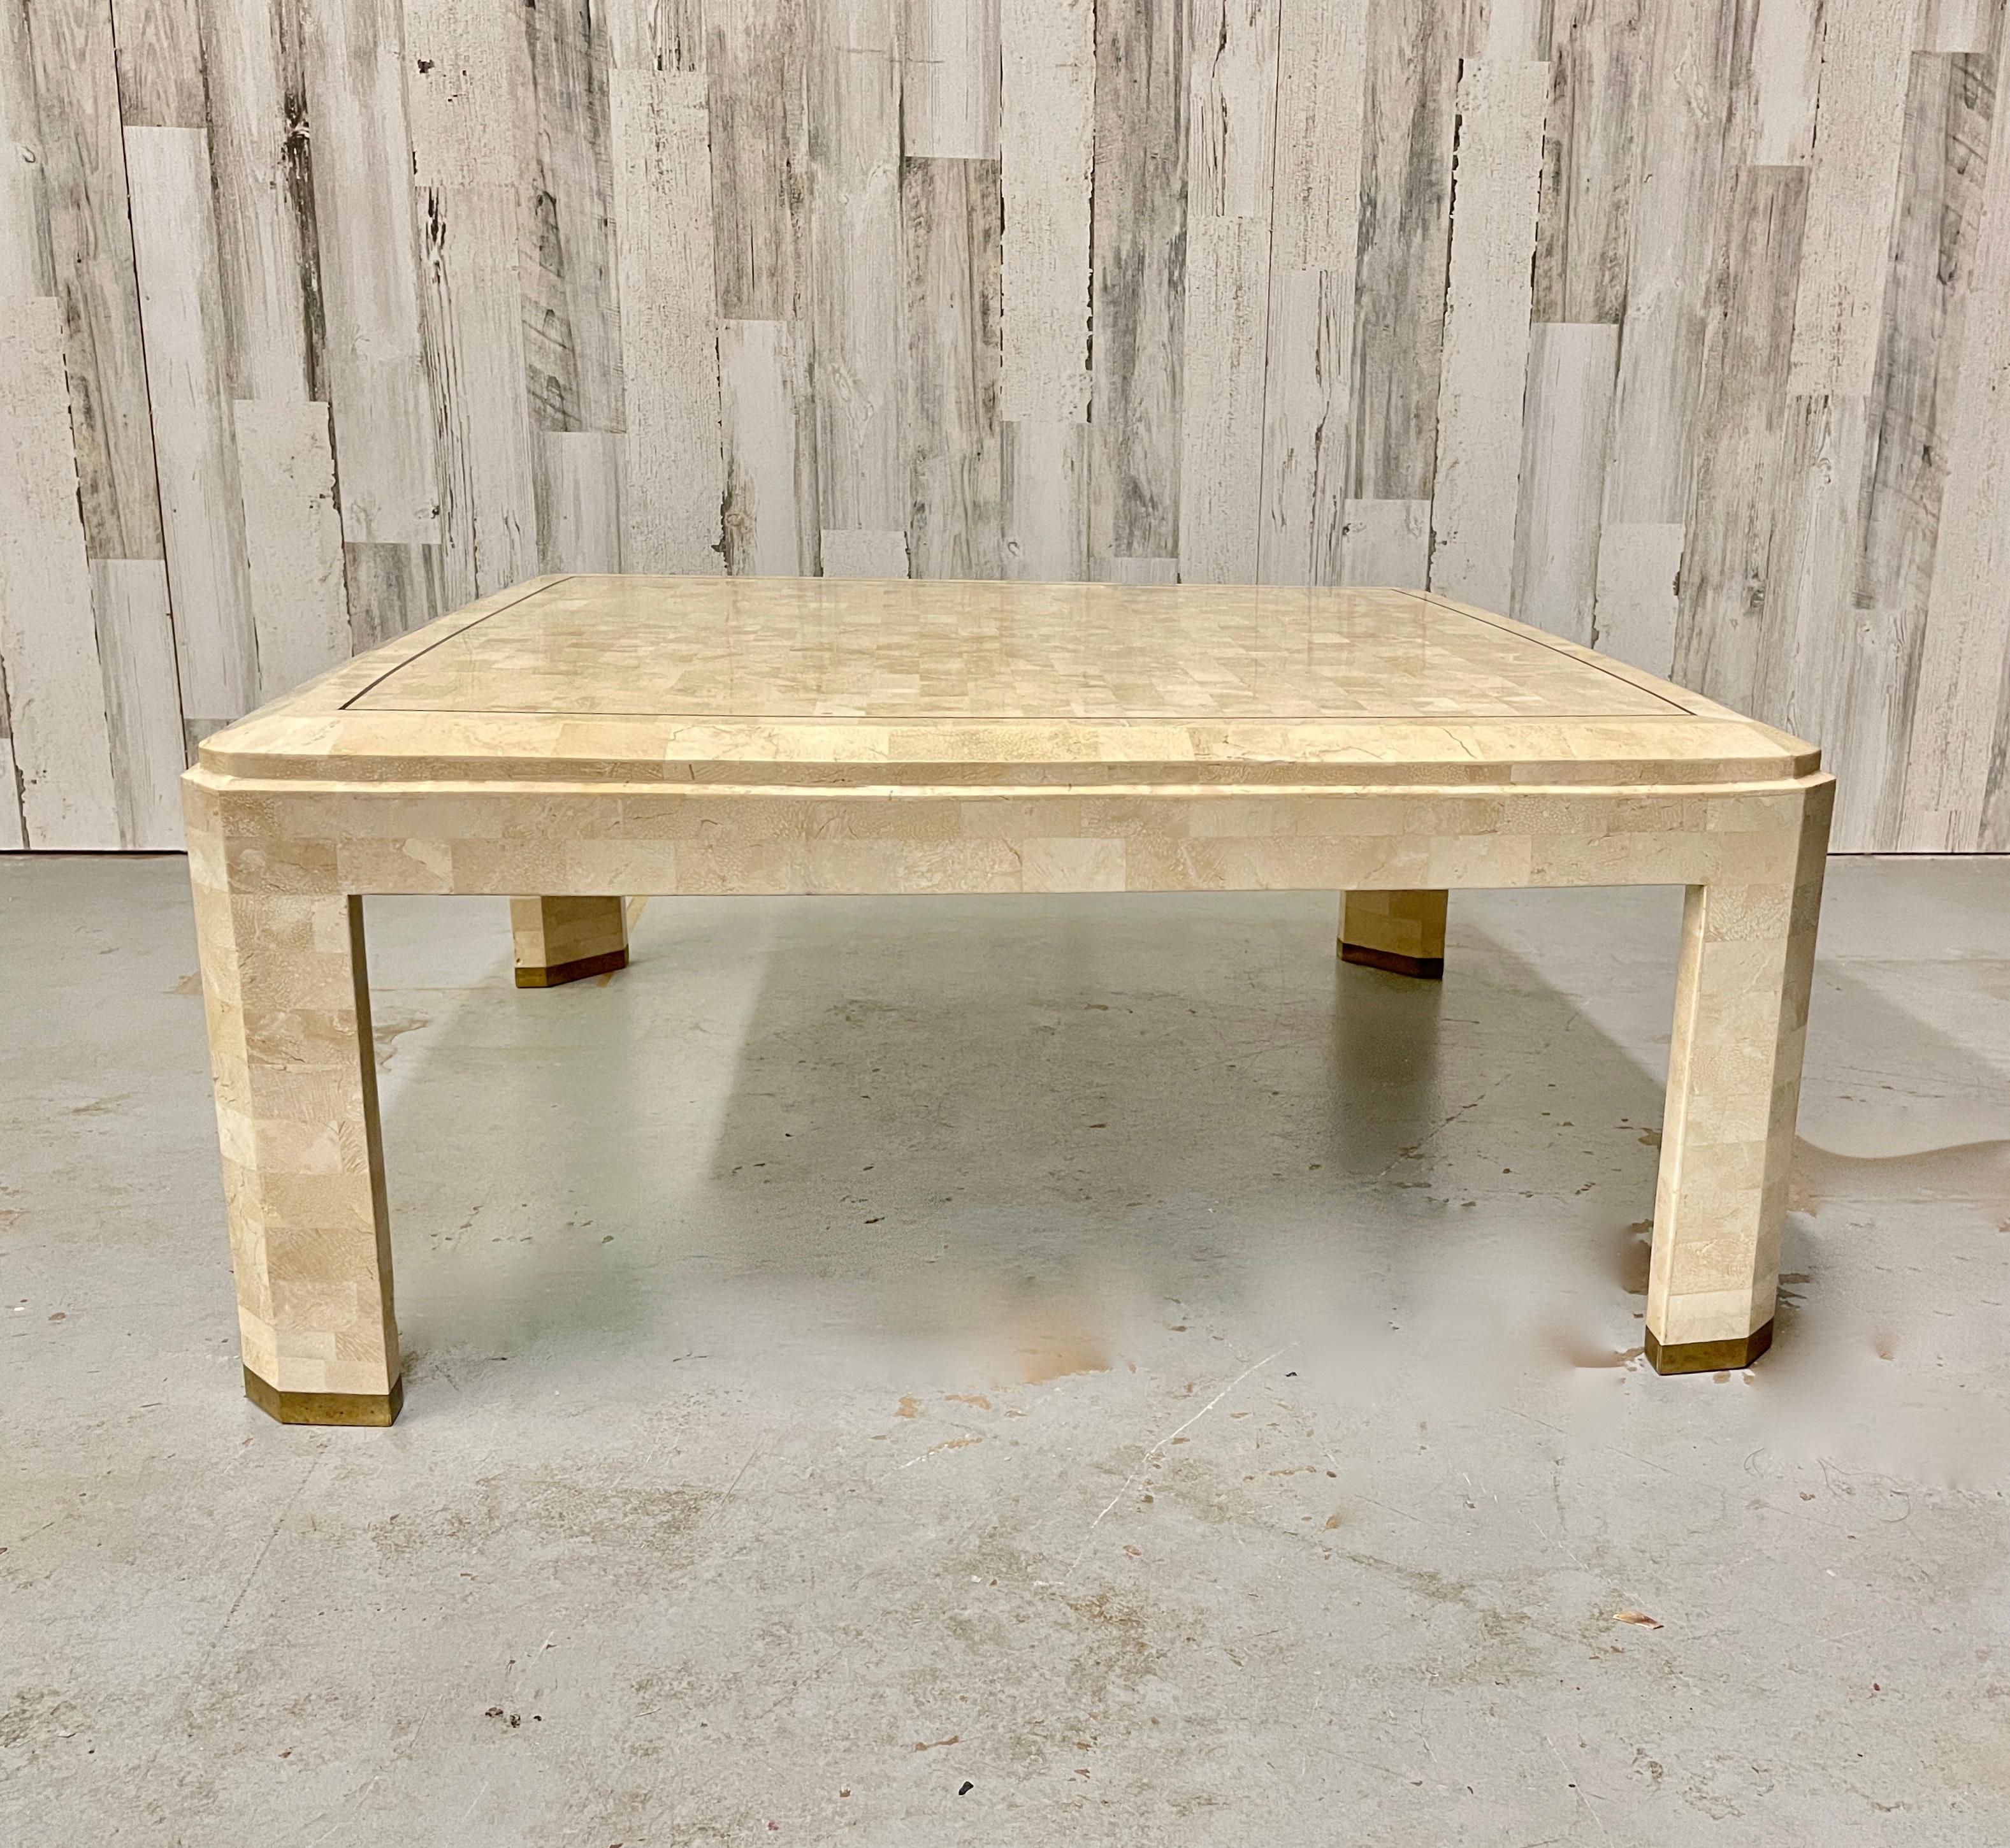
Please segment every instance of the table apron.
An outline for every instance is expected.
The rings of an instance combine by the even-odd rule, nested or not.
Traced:
[[[196,878],[235,892],[676,896],[1442,889],[1645,884],[1769,883],[1793,877],[1805,826],[1826,827],[1832,779],[1731,786],[1227,789],[1212,786],[1111,791],[879,789],[837,792],[764,788],[328,785],[243,782],[195,770],[184,781]]]

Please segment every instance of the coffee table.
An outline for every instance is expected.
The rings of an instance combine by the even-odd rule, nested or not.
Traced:
[[[1813,748],[1639,672],[1506,619],[1405,591],[570,576],[538,579],[474,604],[351,662],[203,742],[185,804],[248,1396],[283,1422],[389,1424],[402,1399],[360,895],[436,893],[511,895],[519,982],[543,986],[621,966],[625,896],[1330,889],[1344,895],[1341,955],[1419,978],[1442,970],[1446,892],[1458,888],[1678,884],[1687,892],[1646,1315],[1647,1355],[1664,1374],[1748,1365],[1768,1346],[1832,788]]]

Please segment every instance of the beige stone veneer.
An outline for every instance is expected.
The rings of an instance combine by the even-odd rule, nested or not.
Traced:
[[[1665,1371],[1743,1363],[1770,1332],[1832,786],[1813,748],[1671,686],[1507,619],[1401,591],[582,576],[538,580],[475,604],[356,660],[206,740],[184,788],[246,1370],[257,1402],[300,1422],[389,1422],[400,1374],[358,895],[456,892],[517,896],[520,965],[552,970],[619,948],[622,895],[1298,889],[1408,896],[1362,903],[1363,947],[1426,961],[1442,931],[1434,896],[1453,888],[1667,883],[1688,888],[1647,1311],[1650,1353]]]

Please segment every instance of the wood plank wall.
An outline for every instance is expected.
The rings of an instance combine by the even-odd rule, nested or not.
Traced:
[[[2005,0],[0,0],[0,850],[176,845],[176,778],[196,739],[346,654],[539,569],[1425,583],[1515,613],[1819,740],[1841,779],[1838,842],[1848,849],[2010,850],[2010,108],[1996,108]]]

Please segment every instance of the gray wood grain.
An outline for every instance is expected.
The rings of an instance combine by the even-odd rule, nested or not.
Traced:
[[[273,700],[348,658],[350,632],[334,459],[326,405],[241,399],[233,405],[233,427],[247,549],[248,587],[257,642],[257,697]]]
[[[174,608],[185,729],[197,736],[240,716],[257,704],[257,646],[247,576],[236,442],[225,367],[226,348],[206,137],[199,127],[131,126],[125,131],[133,231],[146,356],[147,389],[155,435],[169,579]]]
[[[160,559],[163,555],[152,433],[147,396],[110,13],[103,0],[38,0],[30,17],[41,138],[40,150],[55,293],[62,302],[72,440],[87,551],[94,557]]]
[[[0,317],[23,364],[1,388],[48,470],[34,481],[16,449],[0,527],[0,843],[172,846],[187,743],[257,697],[533,569],[1423,583],[1427,578],[1811,734],[1841,777],[1835,839],[1848,848],[2010,846],[2010,166],[1998,107],[2005,0],[0,0]]]
[[[89,569],[101,674],[119,845],[130,850],[175,850],[184,845],[180,783],[186,750],[166,567],[158,560],[91,560]]]
[[[1177,552],[1180,504],[1180,359],[1184,349],[1188,132],[1184,8],[1149,0],[1100,0],[1096,9],[1096,123],[1092,183],[1093,313],[1091,549],[1095,559],[1170,557]]]
[[[1682,525],[1687,520],[1694,478],[1697,414],[1723,172],[1724,124],[1730,109],[1731,0],[1673,0],[1648,11],[1628,216],[1627,300],[1607,464],[1607,523],[1628,525]]]
[[[1871,386],[1881,305],[1881,282],[1895,210],[1908,74],[1907,51],[1913,0],[1853,0],[1852,5],[1831,8],[1825,24],[1816,129],[1824,158],[1810,170],[1806,224],[1795,307],[1789,392],[1867,395]]]
[[[1429,0],[1388,0],[1369,9],[1365,114],[1351,399],[1354,458],[1348,474],[1350,495],[1368,500],[1429,500],[1436,484],[1438,399],[1448,249],[1460,21],[1456,9]]]
[[[1629,224],[1643,62],[1643,0],[1557,0],[1550,66],[1532,289],[1534,319],[1547,323],[1620,323],[1626,303]]]
[[[1332,583],[1341,581],[1348,479],[1356,250],[1358,247],[1365,103],[1367,6],[1360,0],[1286,0],[1280,20],[1266,357],[1258,576],[1264,582]]]
[[[1838,701],[1813,716],[1815,738],[1852,772],[1838,789],[1834,835],[1851,850],[1898,839],[1903,828],[1906,749],[1916,724],[1920,654],[1936,559],[1965,310],[1980,226],[1995,87],[1994,61],[1979,55],[1919,54],[1911,59],[1896,219],[1870,408],[1869,470],[1848,646],[1835,651],[1847,668]],[[1831,644],[1825,612],[1811,608],[1802,654]],[[1797,710],[1808,710],[1807,696],[1796,686]]]
[[[1518,618],[1584,644],[1593,641],[1603,478],[1619,341],[1617,325],[1596,322],[1539,324],[1531,329],[1510,610]]]
[[[1188,225],[1181,423],[1181,482],[1177,543],[1182,582],[1242,583],[1256,579],[1261,519],[1264,342],[1268,319],[1268,222],[1261,217],[1194,215]]]
[[[325,318],[328,388],[341,484],[344,541],[360,544],[431,544],[439,541],[439,491],[431,395],[423,367],[410,147],[403,83],[400,17],[394,0],[357,0],[339,8],[307,8],[303,48],[313,151],[311,170],[321,291]],[[383,626],[375,615],[355,610],[352,579],[352,613],[366,633]]]
[[[427,377],[431,384],[444,581],[449,607],[484,596],[536,573],[538,554],[536,493],[518,271],[518,199],[513,186],[442,183],[419,188],[421,328]]]
[[[1002,569],[1008,577],[1075,580],[1087,576],[1091,474],[1091,208],[1096,87],[1095,8],[1090,1],[1003,0],[1000,18],[1001,84],[1000,143],[1003,210],[1000,480]]]
[[[2005,815],[2001,737],[2010,629],[2003,615],[2010,599],[2010,523],[2002,515],[2010,500],[2010,108],[2004,108],[1998,86],[1973,262],[1962,310],[1958,371],[1945,437],[1946,472],[1934,568],[1921,651],[1916,722],[1909,740],[1900,845],[1923,850],[1999,850],[2010,837],[2010,815]]]
[[[811,39],[808,13],[799,0],[708,0],[708,58],[710,76],[716,251],[719,314],[726,320],[797,321],[807,316],[811,168],[808,138]]]
[[[1346,505],[1343,532],[1342,583],[1355,585],[1387,585],[1412,589],[1424,589],[1428,583],[1431,503],[1428,499],[1398,500],[1350,499]]]
[[[39,108],[35,87],[34,56],[25,0],[6,0],[0,6],[0,148],[8,158],[0,158],[0,300],[53,296],[55,291],[54,262],[50,243]],[[10,811],[18,828],[18,801],[10,801],[11,783],[0,777],[0,832],[6,829]]]
[[[1532,294],[1531,274],[1549,69],[1544,62],[1474,61],[1465,64],[1459,87],[1459,154],[1444,335],[1430,572],[1432,587],[1457,599],[1499,609],[1511,601]]]
[[[999,158],[1000,101],[1000,0],[904,0],[902,127],[904,154],[911,158]]]
[[[7,662],[12,751],[29,845],[48,849],[103,850],[121,845],[84,536],[66,438],[62,326],[59,302],[44,297],[17,299],[0,316],[0,657]]]
[[[1080,581],[1090,576],[1088,516],[1091,430],[1088,423],[1018,419],[1005,421],[1001,427],[1000,470],[1002,576],[1017,580]]]
[[[1601,651],[1664,679],[1672,670],[1679,606],[1678,586],[1685,535],[1682,523],[1619,522],[1607,520],[1599,537],[1593,643]]]
[[[205,105],[203,46],[197,0],[111,0],[110,12],[119,47],[118,76],[121,118],[124,126],[201,127],[204,124]]]
[[[996,160],[910,159],[901,163],[901,198],[906,264],[907,355],[900,374],[911,467],[908,554],[911,573],[922,577],[994,577],[1001,574],[999,399],[1003,353],[1000,327],[1003,218],[1000,168]]]
[[[611,58],[605,13],[587,0],[561,0],[525,10],[527,183],[519,279],[523,298],[523,339],[533,421],[541,431],[609,432],[620,430],[622,415],[621,339],[615,260],[609,93]]]
[[[786,321],[727,320],[720,324],[719,356],[726,477],[723,522],[726,566],[734,575],[816,575],[819,539],[808,357],[798,325]]]
[[[616,69],[613,75],[612,115],[618,268],[625,353],[622,508],[624,569],[708,573],[722,569],[720,511],[723,471],[705,80],[700,75],[673,71]]]
[[[900,426],[901,377],[906,353],[904,258],[900,193],[900,79],[897,0],[833,0],[816,11],[818,35],[812,51],[811,157],[814,181],[811,250],[818,482],[821,524],[828,530],[905,532],[910,513],[908,463]]]
[[[214,211],[223,299],[227,388],[235,399],[303,402],[325,397],[324,341],[311,168],[312,136],[307,118],[299,16],[290,0],[201,0]]]
[[[1696,490],[1682,573],[1681,612],[1674,669],[1682,683],[1736,708],[1756,692],[1760,662],[1778,641],[1777,612],[1768,604],[1767,565],[1772,524],[1770,507],[1785,410],[1784,392],[1791,357],[1793,297],[1786,282],[1798,274],[1808,176],[1802,167],[1740,167],[1728,186],[1712,282],[1713,304],[1704,355]]]
[[[620,459],[622,438],[615,432],[552,431],[542,433],[543,463],[538,472],[540,569],[546,573],[612,573],[620,569]]]

